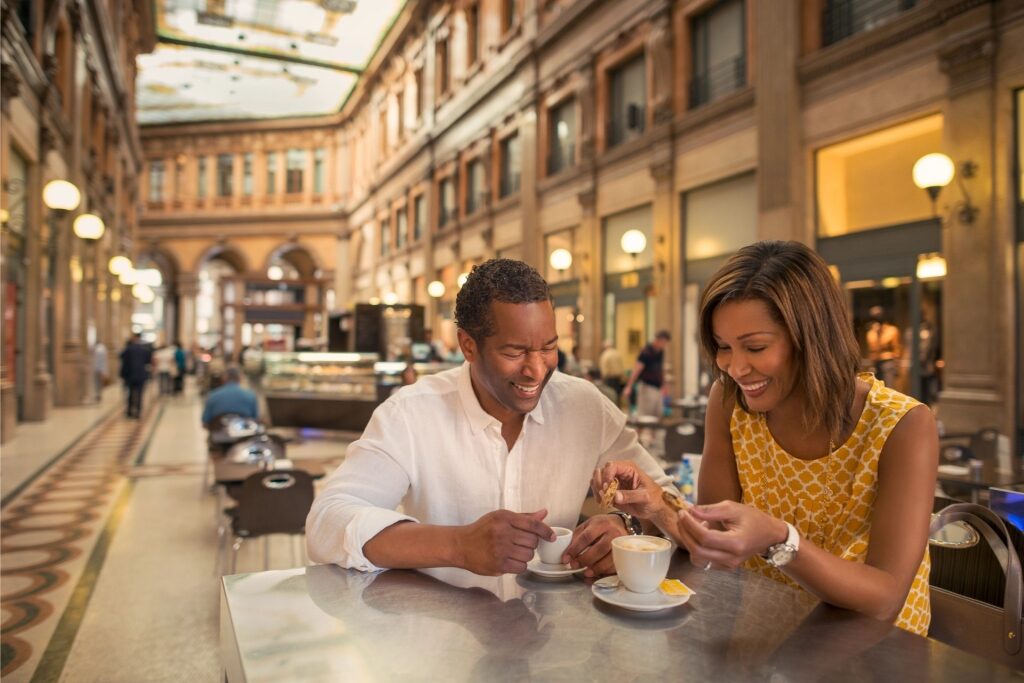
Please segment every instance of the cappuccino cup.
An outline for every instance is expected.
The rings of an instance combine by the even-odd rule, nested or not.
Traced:
[[[546,564],[562,564],[561,558],[571,541],[573,533],[571,529],[560,527],[551,527],[556,535],[555,541],[548,541],[543,539],[539,542],[537,550],[541,561]]]
[[[613,559],[620,582],[629,590],[636,593],[650,593],[657,589],[666,576],[670,564],[673,547],[672,543],[663,538],[645,535],[628,535],[615,538],[612,542]]]

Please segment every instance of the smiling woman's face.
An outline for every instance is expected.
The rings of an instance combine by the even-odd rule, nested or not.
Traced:
[[[494,323],[494,334],[486,338],[481,345],[461,329],[458,333],[460,345],[466,358],[471,363],[471,375],[475,392],[485,411],[502,421],[528,413],[536,407],[544,387],[557,366],[557,337],[553,307],[549,301],[521,304],[494,302],[491,307]]]
[[[736,382],[749,409],[754,412],[768,412],[790,397],[797,380],[797,371],[793,347],[786,329],[773,317],[767,304],[763,300],[753,299],[727,302],[717,307],[712,315],[712,328],[718,348],[716,359],[717,366]]]

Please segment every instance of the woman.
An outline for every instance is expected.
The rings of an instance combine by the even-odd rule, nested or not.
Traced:
[[[859,353],[843,295],[822,258],[797,242],[762,242],[741,249],[714,276],[704,291],[701,307],[701,345],[714,368],[715,380],[708,402],[697,506],[675,513],[655,484],[628,463],[611,463],[595,473],[593,487],[600,492],[613,478],[620,481],[614,504],[622,510],[651,520],[690,552],[691,561],[706,569],[744,567],[804,589],[825,602],[886,620],[915,633],[926,634],[929,622],[927,538],[938,456],[937,429],[928,407],[888,388],[870,374],[858,374]]]

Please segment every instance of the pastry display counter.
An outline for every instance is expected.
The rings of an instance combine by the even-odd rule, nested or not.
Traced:
[[[401,374],[406,365],[402,362],[383,362],[373,353],[321,352],[264,353],[264,371],[262,387],[271,422],[276,427],[304,427],[335,430],[360,431],[365,427],[375,408],[389,396],[395,388],[401,385]],[[417,377],[433,373],[453,366],[445,363],[416,363]]]

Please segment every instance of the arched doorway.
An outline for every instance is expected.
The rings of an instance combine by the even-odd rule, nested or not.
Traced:
[[[236,315],[235,305],[242,299],[238,278],[248,270],[239,252],[229,248],[217,248],[207,253],[200,261],[197,271],[197,288],[195,312],[195,326],[196,340],[201,348],[218,350],[226,357],[231,357],[237,352]]]
[[[240,337],[242,346],[275,351],[288,351],[304,348],[314,348],[319,344],[323,322],[323,289],[319,280],[320,270],[314,255],[304,247],[288,242],[273,250],[268,256],[263,272],[254,274],[245,280]]]

